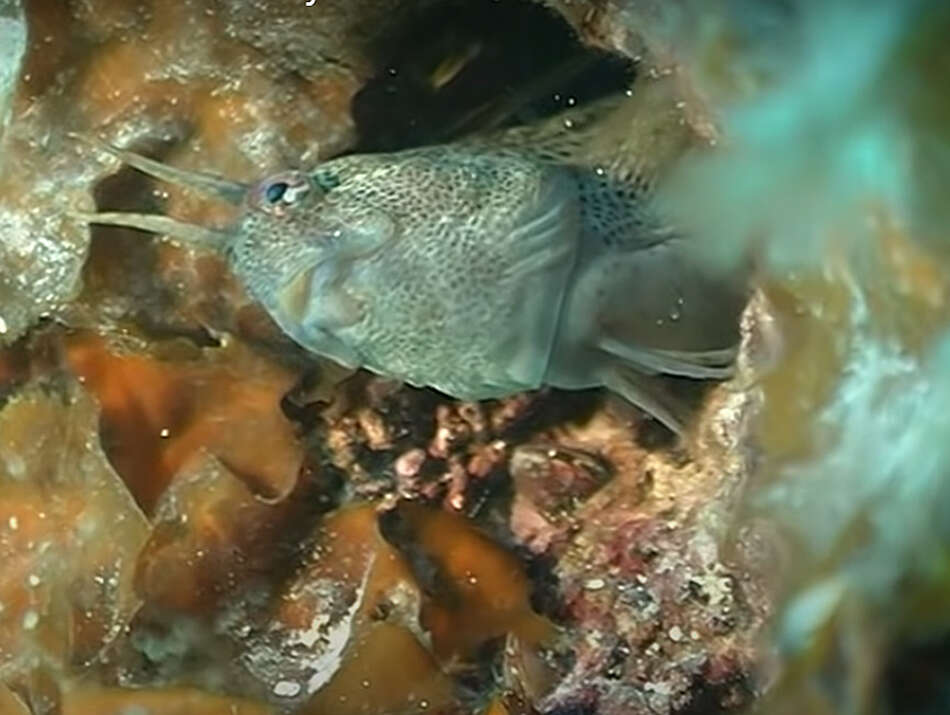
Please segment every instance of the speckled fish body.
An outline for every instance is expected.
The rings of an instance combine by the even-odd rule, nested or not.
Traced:
[[[580,218],[576,191],[568,173],[509,152],[482,152],[447,145],[384,155],[346,157],[322,165],[315,183],[333,187],[318,201],[286,217],[290,225],[276,224],[266,214],[246,213],[232,248],[235,269],[284,330],[308,349],[354,367],[362,367],[418,385],[427,385],[468,400],[496,397],[543,384],[564,298],[576,261]]]
[[[203,175],[192,182],[228,197],[240,196],[241,213],[234,226],[221,233],[180,224],[164,217],[118,214],[89,216],[92,222],[131,225],[188,238],[196,231],[221,245],[234,270],[287,334],[313,353],[465,399],[494,398],[547,385],[566,388],[609,386],[677,431],[683,428],[683,410],[655,379],[659,374],[718,379],[728,375],[737,340],[737,318],[745,299],[743,287],[709,274],[697,257],[696,238],[679,235],[656,218],[649,202],[650,184],[664,153],[674,155],[682,149],[682,124],[661,111],[625,130],[633,140],[634,164],[597,165],[578,160],[583,139],[597,133],[562,131],[574,121],[512,130],[488,137],[388,154],[348,156],[324,162],[311,173],[284,172],[247,188]],[[134,165],[161,178],[188,181],[151,161],[113,150]]]

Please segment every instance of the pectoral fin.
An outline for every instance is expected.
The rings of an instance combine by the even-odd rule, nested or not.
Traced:
[[[598,347],[614,356],[631,363],[645,372],[680,376],[698,379],[729,379],[734,373],[733,362],[737,353],[736,347],[702,351],[685,351],[652,349],[617,340],[609,336],[603,336]]]
[[[689,420],[692,408],[686,400],[674,394],[668,381],[657,375],[648,375],[631,368],[617,365],[605,377],[605,386],[648,414],[660,422],[677,435],[682,435]]]

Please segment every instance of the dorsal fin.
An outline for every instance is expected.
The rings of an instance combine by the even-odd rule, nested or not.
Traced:
[[[612,178],[644,188],[649,187],[690,149],[699,145],[699,138],[685,117],[673,77],[666,76],[658,78],[645,78],[637,82],[631,92],[611,95],[530,125],[506,129],[463,139],[463,143],[511,149],[530,154],[540,160],[586,169],[599,170]]]

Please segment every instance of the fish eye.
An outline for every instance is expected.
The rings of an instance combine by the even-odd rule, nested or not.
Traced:
[[[265,195],[268,202],[275,205],[285,194],[289,186],[286,182],[276,182],[271,184],[266,188]]]
[[[250,196],[250,203],[255,207],[273,215],[282,215],[312,189],[311,179],[305,174],[301,172],[286,172],[267,179],[260,183]]]

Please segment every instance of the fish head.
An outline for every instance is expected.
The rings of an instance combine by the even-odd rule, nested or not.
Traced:
[[[224,251],[235,273],[289,336],[312,351],[334,359],[351,368],[366,363],[356,346],[341,339],[347,329],[363,322],[371,308],[370,303],[350,279],[355,271],[372,272],[373,256],[399,236],[396,222],[390,214],[343,191],[329,195],[341,182],[330,163],[311,173],[288,171],[275,174],[249,187],[242,200],[240,216],[230,230]]]
[[[288,335],[312,351],[354,368],[361,362],[355,351],[330,334],[327,329],[358,323],[364,307],[341,280],[349,268],[395,234],[393,221],[383,212],[342,192],[329,201],[328,196],[342,181],[332,161],[311,172],[285,170],[247,184],[203,172],[180,169],[87,137],[76,137],[154,178],[188,188],[235,206],[236,217],[225,227],[208,227],[177,220],[164,215],[128,212],[70,213],[75,218],[91,224],[122,226],[162,235],[174,241],[219,253],[228,261],[235,274]]]

